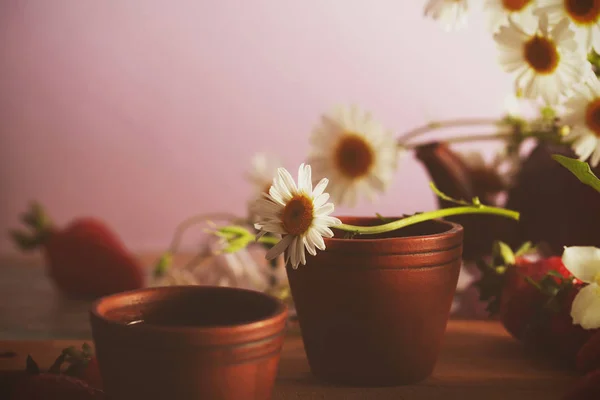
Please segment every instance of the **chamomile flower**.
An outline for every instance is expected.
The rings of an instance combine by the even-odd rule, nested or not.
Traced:
[[[579,157],[582,162],[591,157],[591,166],[596,167],[600,161],[600,82],[597,80],[590,81],[583,85],[578,86],[573,96],[569,98],[565,104],[566,111],[561,119],[564,124],[569,127],[569,133],[564,137],[564,141],[570,142],[574,151]]]
[[[499,61],[504,70],[516,75],[516,90],[521,90],[523,97],[533,99],[542,98],[547,104],[554,105],[558,103],[561,95],[567,93],[572,85],[580,81],[582,75],[587,62],[585,54],[580,50],[573,31],[569,28],[570,22],[565,18],[550,30],[548,26],[548,18],[544,15],[539,16],[535,29],[520,25],[510,19],[507,26],[502,26],[494,36],[500,51]]]
[[[329,227],[341,224],[340,220],[329,215],[334,211],[334,205],[327,202],[330,195],[324,192],[329,180],[323,178],[313,189],[311,177],[311,166],[303,164],[298,169],[298,186],[285,168],[279,168],[268,193],[257,201],[254,209],[258,218],[255,228],[259,231],[259,236],[269,233],[282,235],[282,239],[266,253],[266,259],[272,260],[287,250],[286,257],[286,264],[290,264],[293,268],[297,268],[299,264],[306,264],[305,247],[310,255],[315,255],[317,249],[322,250],[326,249],[323,237],[333,237],[333,232]]]
[[[580,325],[585,329],[593,329],[600,328],[600,249],[595,247],[585,246],[580,247],[566,247],[563,253],[562,260],[565,266],[571,273],[576,278],[588,284],[580,290],[574,299],[572,304],[571,315],[574,324]]]
[[[273,176],[277,173],[277,169],[282,166],[282,162],[277,158],[264,153],[256,153],[252,159],[251,164],[251,168],[247,176],[248,181],[252,184],[256,197],[260,197],[264,193],[268,193],[269,190],[272,183]]]
[[[536,21],[533,13],[535,8],[535,0],[485,0],[484,9],[489,14],[489,25],[492,32],[496,32],[500,26],[508,24],[508,20],[509,18],[523,26],[531,26],[535,27]]]
[[[449,31],[463,29],[467,24],[467,18],[469,6],[469,2],[466,0],[429,0],[424,9],[424,15],[440,22],[444,30]]]
[[[550,22],[553,23],[565,18],[571,21],[573,30],[577,33],[578,39],[584,43],[583,49],[588,53],[593,48],[600,53],[600,0],[538,0],[536,14],[547,14]]]
[[[313,147],[309,156],[309,163],[314,167],[314,174],[316,178],[327,177],[331,178],[330,191],[332,199],[336,204],[354,206],[360,194],[364,194],[371,202],[375,197],[376,192],[384,192],[393,178],[396,167],[399,150],[394,135],[373,119],[370,113],[360,110],[356,106],[350,107],[338,107],[328,114],[322,116],[320,124],[314,129],[311,139]]]

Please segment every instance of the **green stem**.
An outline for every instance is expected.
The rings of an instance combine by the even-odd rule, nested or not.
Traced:
[[[210,213],[206,214],[202,214],[193,216],[188,218],[180,223],[176,229],[168,251],[172,254],[176,253],[177,251],[183,235],[189,228],[195,225],[211,220],[227,220],[232,222],[236,221],[240,222],[240,219],[236,216],[232,214],[228,213]]]
[[[425,221],[437,219],[455,215],[474,214],[487,214],[510,218],[518,221],[520,217],[519,212],[497,207],[482,205],[477,197],[472,199],[472,206],[464,201],[453,199],[440,191],[431,183],[432,190],[440,198],[464,205],[420,213],[376,226],[359,226],[343,224],[332,226],[335,229],[356,234],[379,234],[396,230]],[[219,229],[215,233],[229,242],[229,245],[226,251],[231,252],[236,251],[248,245],[251,241],[255,241],[265,244],[276,245],[280,239],[276,237],[268,236],[262,236],[258,237],[243,227],[237,226],[227,226]]]
[[[501,208],[486,206],[475,207],[471,206],[466,206],[462,207],[455,207],[442,209],[413,215],[393,222],[375,226],[358,226],[343,224],[337,225],[333,228],[357,234],[378,234],[388,232],[406,227],[424,221],[442,218],[455,215],[474,214],[485,214],[496,215],[518,220],[520,216],[518,212]]]
[[[260,243],[274,245],[278,243],[280,239],[272,236],[262,236],[256,241]]]
[[[192,216],[181,222],[177,227],[168,250],[160,257],[154,267],[153,273],[154,277],[161,277],[171,266],[172,258],[177,252],[182,238],[185,232],[192,226],[212,220],[226,220],[239,223],[244,223],[245,221],[230,213],[210,213],[208,214],[201,214]],[[201,254],[197,254],[187,263],[186,268],[204,257]]]
[[[335,229],[360,235],[367,234],[379,234],[396,230],[425,221],[457,215],[476,214],[482,214],[495,215],[509,218],[518,221],[520,217],[519,212],[491,206],[479,205],[481,206],[466,206],[447,208],[421,213],[387,223],[375,226],[359,226],[344,224],[332,226]],[[280,239],[272,236],[262,236],[256,240],[260,243],[274,245],[278,243]]]

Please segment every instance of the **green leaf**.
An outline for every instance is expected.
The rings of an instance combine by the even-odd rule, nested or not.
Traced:
[[[247,247],[249,243],[254,239],[243,236],[229,241],[228,244],[223,250],[226,253],[235,253]]]
[[[392,218],[387,218],[382,216],[381,214],[377,213],[376,212],[376,217],[382,221],[384,223],[388,223],[394,221],[394,219]]]
[[[547,272],[547,275],[553,276],[558,278],[562,279],[564,278],[562,274],[559,272],[555,270],[551,270]]]
[[[82,345],[82,350],[84,353],[85,354],[90,354],[92,351],[92,349],[90,345],[86,342],[85,341]]]
[[[170,267],[172,263],[172,254],[169,252],[165,252],[159,259],[154,268],[154,277],[159,277],[163,276]]]
[[[437,196],[443,200],[444,200],[457,204],[469,206],[473,204],[467,202],[463,200],[458,200],[451,197],[440,191],[433,182],[430,182],[430,186],[432,190]]]
[[[520,246],[518,250],[515,252],[515,256],[518,257],[522,256],[529,252],[529,251],[533,249],[533,246],[531,242],[525,242],[524,244]]]
[[[600,179],[592,172],[590,167],[588,163],[560,155],[555,154],[551,157],[558,162],[570,171],[583,183],[591,187],[600,193]]]
[[[36,235],[30,234],[20,230],[10,230],[9,235],[15,244],[20,250],[27,251],[31,251],[37,248],[40,244],[40,238]]]
[[[515,265],[516,263],[515,255],[510,247],[506,243],[499,241],[495,241],[493,248],[493,254],[501,257],[505,264],[511,265]]]
[[[532,278],[531,277],[520,274],[521,276],[525,281],[533,286],[539,290],[542,291],[542,289],[541,285]]]

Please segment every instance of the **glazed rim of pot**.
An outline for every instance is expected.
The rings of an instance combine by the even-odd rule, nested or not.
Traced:
[[[452,249],[462,245],[464,229],[462,225],[443,219],[435,219],[417,223],[413,225],[394,231],[372,235],[358,235],[353,238],[347,238],[341,237],[347,233],[343,231],[337,231],[332,226],[332,230],[340,237],[324,238],[327,247],[326,251],[348,251],[351,243],[351,250],[356,252],[371,250],[375,247],[380,254],[411,254],[432,251],[442,251]],[[384,224],[378,217],[339,216],[343,223],[354,225],[365,226]],[[390,220],[396,220],[402,217],[389,217]]]
[[[144,331],[156,333],[160,332],[167,333],[224,335],[222,336],[249,334],[254,331],[261,332],[274,330],[287,320],[288,308],[283,302],[273,296],[254,290],[232,287],[201,285],[191,285],[187,286],[175,286],[151,287],[117,293],[99,298],[92,303],[90,313],[95,319],[104,325],[119,329],[130,330],[134,328],[137,332]],[[219,324],[204,326],[182,325],[132,324],[132,319],[106,317],[108,313],[147,303],[151,305],[152,301],[135,301],[136,297],[144,299],[156,297],[155,301],[160,302],[160,293],[183,292],[187,295],[196,292],[207,292],[211,291],[223,293],[227,292],[247,295],[262,299],[271,310],[261,313],[256,317],[239,323]]]

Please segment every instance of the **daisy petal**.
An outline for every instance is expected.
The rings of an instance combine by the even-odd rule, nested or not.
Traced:
[[[272,260],[284,252],[288,247],[294,238],[294,236],[290,235],[286,235],[274,246],[267,252],[266,257],[267,260]]]
[[[307,194],[311,194],[312,192],[311,169],[310,165],[301,164],[298,171],[298,190],[306,193]]]
[[[592,283],[579,291],[572,303],[571,316],[573,319],[573,323],[581,325],[585,329],[595,329],[600,328],[600,286],[594,283]]]
[[[468,4],[468,0],[429,0],[424,9],[424,15],[440,22],[443,29],[447,31],[459,30],[465,27],[467,23]]]
[[[326,178],[323,178],[316,186],[314,189],[312,194],[314,198],[318,197],[319,196],[323,193],[329,182],[330,181]]]
[[[297,191],[297,187],[291,175],[287,170],[283,168],[279,168],[278,171],[278,176],[281,180],[282,186],[285,185],[285,186],[290,192],[294,192]]]
[[[600,249],[592,246],[574,246],[572,247],[566,247],[563,252],[562,259],[564,265],[576,278],[584,282],[593,282],[600,273]]]
[[[313,244],[312,245],[320,250],[325,250],[325,244],[322,236],[315,231],[310,231],[309,234],[308,241]]]
[[[316,249],[315,245],[311,239],[310,238],[310,231],[308,235],[303,238],[304,246],[305,246],[308,253],[314,256],[315,254],[316,256]]]
[[[297,263],[296,267],[300,264],[305,265],[306,263],[306,259],[305,248],[303,239],[299,238],[297,238],[296,243],[296,252],[298,264]]]
[[[314,206],[315,208],[319,208],[325,204],[329,199],[330,195],[327,193],[323,193],[314,199]]]

